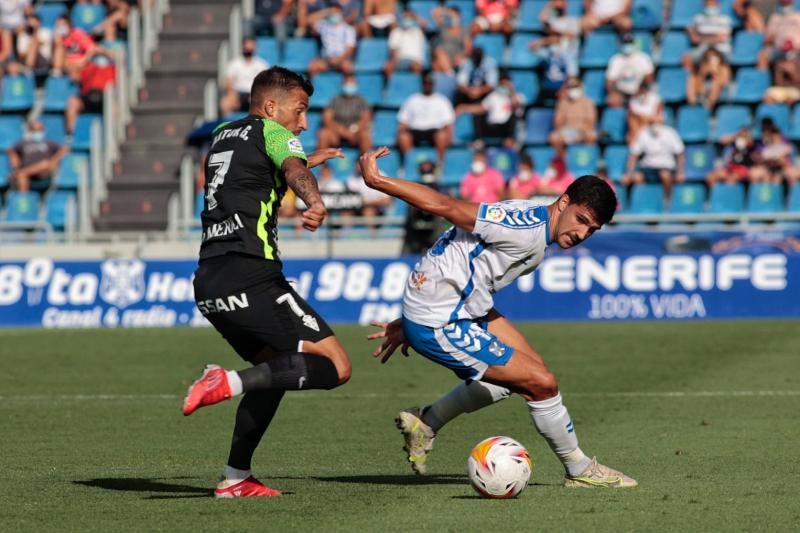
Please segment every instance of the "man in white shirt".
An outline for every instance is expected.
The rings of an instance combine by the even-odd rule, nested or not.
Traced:
[[[525,105],[525,96],[521,93],[517,92],[510,76],[507,72],[502,72],[499,83],[479,104],[463,104],[457,107],[458,114],[466,112],[473,113],[473,121],[476,139],[473,145],[474,149],[482,149],[485,144],[486,138],[499,138],[507,148],[514,148],[518,113]]]
[[[554,242],[564,249],[574,247],[611,220],[618,201],[607,183],[593,175],[578,179],[548,207],[525,200],[478,204],[445,196],[424,185],[379,175],[377,158],[390,153],[386,147],[361,156],[360,163],[366,185],[400,199],[421,210],[446,219],[454,226],[443,234],[414,269],[404,291],[402,318],[389,324],[375,324],[384,329],[369,338],[387,338],[373,354],[386,360],[400,345],[404,353],[409,346],[428,359],[453,371],[463,382],[433,404],[401,411],[396,421],[404,437],[408,458],[416,473],[425,473],[426,459],[438,431],[455,416],[489,406],[517,392],[526,400],[530,419],[564,466],[566,487],[636,487],[637,481],[586,456],[579,446],[572,419],[562,401],[557,382],[540,355],[508,320],[493,307],[493,294],[536,269],[543,260],[547,246]]]
[[[684,145],[676,130],[663,123],[663,113],[658,113],[650,125],[640,129],[630,148],[626,172],[621,181],[622,185],[641,184],[648,182],[661,183],[664,189],[665,198],[667,202],[671,197],[672,186],[674,182],[680,183],[685,181],[685,166]],[[638,170],[636,170],[637,160],[639,160]]]
[[[337,70],[345,74],[353,74],[353,65],[352,60],[356,47],[356,33],[355,28],[347,23],[343,18],[342,9],[337,3],[318,12],[311,17],[314,21],[314,27],[319,35],[322,44],[321,57],[313,59],[310,63],[308,69],[309,77],[328,70]]]
[[[255,55],[256,49],[256,41],[251,38],[245,38],[242,44],[242,55],[231,60],[226,67],[224,94],[220,103],[220,109],[223,116],[239,111],[248,112],[250,101],[250,93],[253,81],[260,72],[269,68],[268,62]]]
[[[607,101],[608,105],[614,107],[622,107],[631,96],[637,93],[642,82],[646,80],[652,81],[654,70],[653,62],[647,54],[636,49],[633,33],[626,33],[622,38],[621,50],[611,58],[606,70],[606,79]]]
[[[425,145],[433,145],[436,149],[439,163],[443,162],[445,153],[452,140],[455,114],[452,104],[447,98],[440,94],[434,92],[434,82],[431,74],[427,73],[423,78],[422,85],[422,93],[413,94],[404,102],[397,115],[398,122],[397,145],[401,153],[405,154],[413,147]]]
[[[705,0],[704,10],[695,16],[692,23],[687,29],[690,39],[695,48],[685,54],[683,58],[684,67],[691,71],[693,66],[697,64],[709,49],[714,49],[727,59],[731,51],[732,23],[731,18],[722,13],[718,0]]]
[[[388,40],[389,58],[384,66],[384,75],[388,80],[397,68],[407,69],[418,73],[422,71],[426,44],[426,38],[422,28],[424,22],[410,9],[406,8],[397,26],[390,31]]]
[[[613,25],[618,32],[627,32],[631,30],[633,26],[631,15],[633,0],[584,0],[584,16],[581,21],[581,25],[584,32],[588,33],[601,26],[609,24]]]
[[[34,13],[31,7],[31,0],[2,0],[0,3],[0,28],[14,31],[25,25],[25,15]]]

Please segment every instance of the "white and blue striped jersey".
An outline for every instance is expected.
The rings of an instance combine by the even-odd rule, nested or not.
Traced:
[[[480,204],[473,233],[454,227],[444,233],[415,267],[408,280],[403,299],[403,317],[418,324],[438,328],[459,319],[478,319],[486,316],[493,306],[493,294],[508,285],[521,276],[533,271],[542,261],[549,241],[549,220],[547,208],[525,200],[515,200],[489,204]]]

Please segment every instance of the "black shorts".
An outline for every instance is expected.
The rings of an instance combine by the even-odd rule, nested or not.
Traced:
[[[410,130],[412,137],[414,146],[432,146],[434,143],[434,137],[437,131],[440,131],[436,129],[420,130],[415,130]]]
[[[81,95],[80,97],[84,107],[82,112],[87,113],[103,113],[103,92],[99,90],[91,90],[86,93]]]
[[[279,264],[259,258],[235,254],[228,254],[203,260],[195,273],[194,286],[196,303],[201,312],[241,357],[250,362],[255,362],[256,356],[266,350],[272,354],[296,352],[301,341],[318,342],[334,334],[329,326],[290,285],[282,274]]]

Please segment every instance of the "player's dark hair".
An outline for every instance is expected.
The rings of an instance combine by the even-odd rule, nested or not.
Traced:
[[[293,89],[298,88],[302,89],[309,97],[314,94],[314,88],[310,81],[304,76],[288,69],[276,66],[260,72],[254,79],[251,90],[251,102],[258,103],[262,102],[268,92],[277,90],[287,92]]]
[[[612,219],[617,207],[617,199],[615,194],[611,187],[603,180],[593,175],[584,175],[572,182],[565,192],[571,203],[588,206],[594,213],[599,224],[606,224]]]

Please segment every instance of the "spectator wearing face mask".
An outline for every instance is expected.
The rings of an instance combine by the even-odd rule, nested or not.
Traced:
[[[499,74],[497,63],[492,57],[485,55],[483,49],[479,47],[473,47],[471,54],[462,64],[458,71],[456,78],[457,86],[456,90],[455,105],[476,103],[480,101],[498,84]]]
[[[800,11],[794,7],[794,0],[778,0],[775,13],[771,14],[767,22],[764,47],[759,54],[757,66],[763,70],[768,69],[773,62],[779,62],[796,57],[800,50]]]
[[[242,55],[231,60],[227,65],[224,83],[224,93],[219,107],[223,116],[237,111],[248,112],[250,103],[250,92],[253,81],[260,72],[269,68],[269,64],[261,58],[255,55],[256,47],[256,41],[251,38],[245,38],[242,43]]]
[[[40,120],[32,120],[28,123],[26,135],[23,140],[8,149],[7,153],[11,169],[10,182],[18,191],[25,192],[30,190],[32,184],[36,190],[44,191],[50,186],[52,176],[56,173],[60,159],[69,152],[68,148],[57,143],[46,139],[45,128]]]
[[[501,201],[505,196],[505,182],[501,173],[496,169],[488,165],[486,154],[483,150],[479,150],[474,153],[470,171],[466,174],[462,180],[460,188],[460,195],[462,199],[476,203],[495,203]]]
[[[89,63],[79,72],[79,93],[70,97],[67,102],[67,106],[65,110],[65,129],[67,142],[71,142],[77,118],[82,112],[95,113],[103,113],[103,107],[104,91],[106,87],[115,83],[116,72],[111,53],[99,47],[95,47],[89,54]]]
[[[27,68],[37,74],[46,74],[50,69],[52,65],[53,55],[53,35],[50,29],[42,27],[39,17],[34,14],[26,16],[26,25],[20,28],[16,37],[16,48],[19,59]]]
[[[747,181],[758,181],[764,177],[762,172],[757,168],[760,158],[755,140],[753,139],[749,126],[732,134],[725,136],[720,139],[721,144],[726,147],[723,157],[724,165],[714,170],[707,175],[706,180],[707,185],[711,187],[720,182],[731,184]],[[751,179],[751,174],[755,170],[755,179]]]
[[[501,75],[499,85],[487,95],[479,104],[461,104],[456,110],[458,114],[467,112],[472,113],[476,140],[474,144],[475,148],[484,148],[487,139],[496,138],[502,139],[504,146],[512,149],[515,143],[516,129],[518,117],[518,110],[524,109],[525,103],[524,95],[517,92],[509,74],[505,72]]]
[[[752,170],[751,179],[755,181],[761,181],[779,184],[784,180],[791,184],[800,180],[800,168],[793,166],[793,151],[791,142],[784,136],[772,119],[767,117],[761,120],[762,140],[758,151],[760,165]]]
[[[319,34],[322,45],[322,56],[311,61],[308,68],[309,77],[328,70],[336,70],[348,75],[353,72],[352,59],[354,55],[356,46],[356,30],[343,19],[341,6],[335,5],[324,10],[315,13],[311,19],[315,20],[314,27]]]
[[[337,147],[343,144],[358,148],[362,153],[370,150],[372,146],[372,132],[371,128],[372,112],[368,102],[358,94],[357,81],[353,75],[349,75],[344,78],[341,93],[332,99],[323,112],[322,121],[322,126],[317,132],[317,140],[319,149]]]
[[[68,15],[63,15],[57,19],[55,26],[54,53],[53,66],[56,73],[64,72],[73,80],[80,80],[80,71],[90,60],[97,46],[91,36],[85,30],[73,26]]]
[[[705,0],[704,11],[695,16],[692,23],[687,29],[691,41],[696,47],[683,55],[683,65],[688,74],[687,79],[687,101],[692,105],[702,98],[706,99],[706,107],[713,108],[721,92],[730,81],[731,71],[727,61],[731,51],[732,20],[722,13],[717,0]],[[704,89],[710,85],[708,92]]]
[[[315,31],[319,31],[315,27],[316,22],[321,18],[320,13],[322,13],[330,7],[332,3],[330,0],[297,0],[297,26],[295,32],[295,37],[303,37],[311,34]]]
[[[559,90],[569,77],[574,77],[578,75],[579,69],[578,57],[581,31],[579,18],[566,14],[566,0],[551,0],[540,12],[540,18],[545,30],[545,36],[530,42],[529,47],[541,56],[543,73],[542,88],[546,91],[552,93]]]
[[[568,170],[563,154],[557,152],[551,160],[546,170],[535,182],[535,186],[533,196],[556,197],[564,193],[572,182],[575,180],[575,176]]]
[[[681,183],[685,181],[685,167],[684,144],[676,131],[663,123],[663,113],[659,113],[648,127],[642,128],[638,133],[630,149],[626,172],[622,179],[621,183],[626,186],[633,184],[650,183],[661,183],[664,189],[665,199],[670,200],[672,187],[675,182]],[[636,168],[638,160],[638,171]]]
[[[629,98],[638,92],[640,86],[644,81],[653,82],[654,64],[647,54],[636,49],[633,34],[627,33],[622,36],[620,53],[613,55],[610,60],[606,70],[607,104],[613,107],[622,107]]]
[[[423,68],[426,39],[423,29],[425,24],[411,9],[405,8],[398,26],[392,29],[388,39],[389,57],[384,66],[384,75],[389,79],[397,68],[410,70],[419,73]]]
[[[519,161],[518,170],[515,176],[510,180],[508,188],[508,199],[528,199],[533,196],[542,177],[535,172],[533,158],[528,154],[522,154]]]
[[[516,18],[519,5],[519,0],[476,0],[475,4],[477,15],[474,20],[471,29],[473,35],[483,32],[502,33],[508,37],[513,33]]]
[[[567,144],[584,143],[594,143],[597,139],[596,127],[597,121],[597,110],[593,101],[584,95],[582,84],[578,78],[570,78],[565,87],[560,92],[556,106],[554,118],[554,128],[549,137],[549,142],[558,152],[562,152]]]
[[[410,96],[402,105],[397,116],[398,124],[397,145],[401,153],[405,154],[413,147],[433,145],[436,149],[439,165],[443,162],[445,153],[452,140],[455,114],[452,104],[447,98],[440,94],[434,92],[434,82],[430,72],[423,75],[422,92]]]

